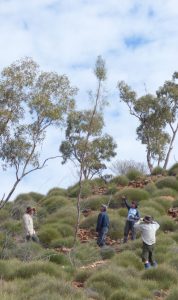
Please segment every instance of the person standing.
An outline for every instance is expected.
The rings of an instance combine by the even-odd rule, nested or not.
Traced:
[[[130,206],[125,196],[123,196],[122,199],[123,199],[128,210],[128,213],[125,225],[124,232],[124,243],[126,243],[128,239],[129,232],[131,232],[131,239],[134,240],[136,236],[134,226],[135,222],[139,220],[140,216],[139,212],[137,208],[137,203],[134,201],[131,202],[131,204]]]
[[[109,227],[109,218],[107,212],[107,206],[103,204],[101,207],[100,212],[98,216],[97,221],[96,232],[98,232],[98,236],[97,243],[99,247],[103,247],[105,244],[106,235],[108,231]]]
[[[157,265],[154,254],[156,239],[156,232],[159,228],[160,226],[156,221],[155,222],[151,216],[145,216],[144,218],[135,223],[134,228],[139,231],[141,232],[142,242],[143,240],[142,253],[142,260],[144,264],[145,269],[149,269],[151,266],[156,267]]]
[[[39,240],[35,232],[33,224],[33,214],[35,210],[34,208],[28,207],[27,208],[25,214],[23,216],[24,230],[25,228],[26,241],[30,241],[31,240],[38,243],[39,241]]]

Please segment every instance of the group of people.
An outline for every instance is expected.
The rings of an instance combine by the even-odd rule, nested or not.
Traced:
[[[158,223],[150,216],[146,216],[143,218],[141,218],[137,207],[137,202],[133,201],[129,204],[125,196],[121,199],[123,199],[128,210],[128,212],[124,230],[124,236],[123,241],[125,244],[128,240],[129,233],[131,236],[131,240],[134,240],[136,237],[136,231],[140,231],[143,243],[142,250],[142,260],[146,269],[148,269],[152,266],[156,267],[157,265],[156,260],[155,262],[154,252],[156,240],[156,232],[160,227]],[[107,206],[103,204],[101,207],[101,210],[98,216],[96,230],[98,234],[97,243],[99,247],[104,247],[105,243],[106,236],[109,229],[109,217],[107,213]],[[25,231],[26,241],[33,241],[38,243],[39,241],[38,237],[34,229],[33,222],[33,217],[36,211],[35,208],[27,207],[25,214],[23,215],[23,219]]]
[[[124,232],[124,236],[123,241],[125,244],[128,240],[129,233],[131,236],[131,240],[134,240],[136,237],[136,231],[140,231],[143,243],[142,250],[142,260],[144,264],[145,269],[149,269],[151,266],[156,267],[157,265],[154,255],[155,250],[156,236],[156,232],[160,226],[151,216],[146,216],[142,219],[138,210],[137,203],[134,201],[131,202],[131,206],[128,202],[125,196],[122,197],[128,210],[127,218],[125,223]],[[102,204],[101,210],[98,216],[97,222],[96,231],[98,235],[97,243],[99,247],[104,247],[105,243],[106,236],[109,229],[109,217],[107,213],[107,206]]]

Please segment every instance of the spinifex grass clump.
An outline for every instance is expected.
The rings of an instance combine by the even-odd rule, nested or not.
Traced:
[[[81,205],[81,209],[86,209],[88,208],[92,210],[99,210],[102,204],[103,204],[107,205],[109,201],[109,196],[91,196],[85,200],[82,200]]]
[[[117,217],[112,217],[111,215],[110,220],[109,232],[108,233],[111,238],[112,239],[116,240],[121,238],[123,237],[123,233],[124,229],[125,221],[122,217],[122,219]]]
[[[165,188],[165,187],[173,189],[177,191],[178,191],[178,180],[177,182],[176,178],[172,177],[168,177],[161,179],[156,182],[156,186],[160,189]]]
[[[171,176],[175,176],[178,175],[178,163],[176,163],[168,170],[168,174]]]
[[[161,197],[157,197],[153,198],[153,202],[154,200],[156,204],[157,203],[161,205],[161,206],[164,208],[166,215],[168,210],[172,205],[173,198],[172,198],[168,196],[159,196]]]
[[[145,186],[144,189],[151,195],[152,195],[157,191],[157,187],[156,187],[155,183],[151,182]]]
[[[166,289],[171,288],[169,287],[173,284],[177,284],[178,282],[178,273],[167,264],[163,265],[162,265],[157,268],[150,269],[145,271],[142,276],[143,279],[151,280],[155,280],[157,283],[159,288]]]
[[[42,206],[46,208],[47,212],[50,213],[56,212],[56,210],[60,209],[60,208],[65,206],[69,204],[69,202],[67,198],[66,197],[57,195],[58,196],[51,196],[43,198],[42,203],[41,201]]]
[[[163,231],[174,231],[178,229],[178,226],[174,220],[175,219],[173,219],[170,217],[165,215],[163,216],[162,216],[157,219],[159,224],[160,224],[160,229]]]
[[[91,181],[87,180],[83,181],[82,184],[81,197],[84,198],[91,196],[93,192],[92,183]],[[79,188],[79,184],[77,184],[73,186],[68,188],[67,192],[69,197],[76,197],[78,196]]]
[[[171,288],[170,294],[166,297],[166,300],[177,300],[178,298],[178,287],[175,287]]]
[[[127,173],[126,176],[130,181],[139,179],[139,178],[143,176],[143,172],[142,174],[139,170],[132,168],[134,169],[130,169]]]
[[[115,183],[117,185],[123,186],[127,186],[129,182],[129,179],[124,175],[119,175],[121,176],[114,177],[110,182],[110,184]]]
[[[86,283],[86,285],[87,287],[92,289],[100,294],[100,295],[105,297],[105,299],[109,299],[109,298],[112,293],[114,289],[117,289],[122,287],[126,285],[124,277],[120,274],[119,270],[120,269],[113,266],[109,266],[111,267],[106,267],[98,271],[90,277]]]
[[[87,246],[84,244],[79,244],[73,248],[70,254],[71,260],[72,261],[74,266],[79,267],[85,265],[89,265],[93,263],[94,262],[99,261],[101,260],[100,249],[98,246],[97,249],[95,243],[91,242],[92,243],[88,243]]]
[[[122,196],[126,196],[129,201],[133,201],[134,200],[138,202],[138,203],[142,200],[146,200],[150,197],[149,196],[148,192],[142,189],[136,188],[123,188],[120,192],[116,193],[111,200],[110,205],[111,208],[119,208],[123,206],[124,204],[122,198]]]
[[[96,229],[96,225],[98,214],[99,213],[95,213],[91,215],[90,215],[82,220],[80,226],[80,228],[87,229]]]
[[[67,196],[67,190],[63,188],[60,188],[57,187],[50,189],[47,194],[47,196]]]
[[[42,226],[38,234],[39,236],[39,238],[41,242],[44,246],[48,246],[49,247],[52,241],[60,237],[60,235],[58,231],[53,224],[48,224],[50,225],[45,224],[47,225]]]
[[[115,255],[115,256],[112,260],[115,265],[127,268],[127,267],[131,266],[137,269],[138,270],[142,270],[143,268],[143,263],[141,261],[140,257],[139,257],[132,251],[126,250],[119,254]]]
[[[157,216],[158,214],[158,213],[162,215],[165,214],[165,210],[161,204],[155,201],[154,197],[153,199],[149,200],[148,200],[146,204],[143,202],[140,203],[139,209],[144,208],[142,209],[147,208],[153,208],[156,212]]]
[[[173,200],[172,198],[173,201],[175,197],[177,197],[178,194],[177,191],[171,188],[167,187],[159,189],[158,189],[153,193],[153,197],[159,197],[163,196],[167,197],[165,196],[169,197],[170,201],[172,196]]]

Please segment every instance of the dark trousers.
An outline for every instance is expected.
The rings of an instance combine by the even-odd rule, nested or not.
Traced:
[[[106,235],[108,231],[108,227],[105,227],[101,228],[102,229],[98,232],[98,236],[97,243],[100,248],[101,247],[105,245],[105,243]]]
[[[34,234],[32,235],[27,235],[26,237],[26,241],[33,241],[37,243],[39,243],[39,238]]]
[[[155,245],[156,244],[151,245],[147,245],[147,244],[143,242],[142,251],[142,260],[145,264],[146,261],[150,262],[151,265],[154,265],[155,261],[154,253]]]
[[[134,227],[135,222],[133,221],[126,220],[124,231],[124,242],[126,243],[128,239],[129,232],[131,232],[131,238],[133,241],[136,237],[136,235]]]

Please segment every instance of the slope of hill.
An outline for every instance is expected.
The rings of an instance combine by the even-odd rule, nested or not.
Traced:
[[[4,209],[0,211],[0,274],[1,278],[0,299],[5,300],[47,300],[74,299],[125,300],[162,299],[171,300],[178,299],[178,291],[177,287],[178,281],[178,219],[174,213],[174,218],[168,215],[168,209],[172,207],[178,207],[178,181],[175,176],[148,177],[130,182],[125,178],[120,176],[106,183],[100,179],[83,182],[81,209],[84,213],[81,216],[80,229],[76,246],[72,248],[74,237],[74,231],[76,220],[76,200],[78,184],[66,190],[58,188],[51,189],[47,195],[32,193],[19,195],[12,203],[8,203]],[[138,235],[136,241],[130,241],[126,244],[122,243],[124,225],[127,211],[122,202],[122,195],[127,195],[129,201],[137,199],[141,215],[151,215],[161,224],[157,235],[156,256],[158,267],[150,270],[144,270],[141,260],[141,240]],[[111,222],[106,247],[101,249],[97,247],[95,231],[96,221],[101,203],[109,204],[108,214]],[[35,227],[40,239],[40,244],[24,241],[22,222],[22,216],[27,206],[36,206],[37,214],[34,219]]]

